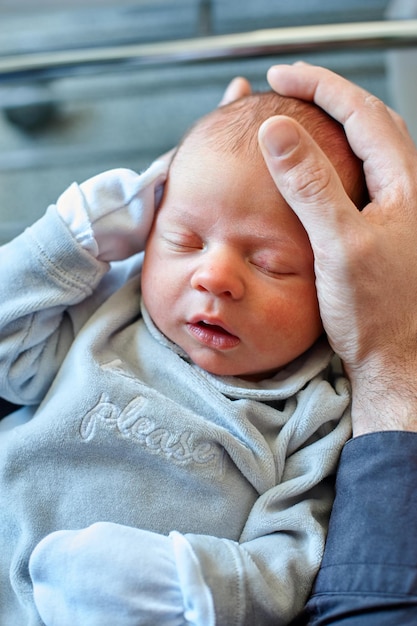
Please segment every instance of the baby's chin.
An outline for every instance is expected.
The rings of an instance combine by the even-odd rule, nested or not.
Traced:
[[[218,364],[208,363],[206,359],[200,359],[187,353],[188,358],[191,363],[193,363],[203,370],[214,376],[221,377],[229,377],[251,382],[258,382],[269,379],[275,376],[282,368],[275,368],[271,370],[253,371],[237,367],[234,363],[222,364]]]

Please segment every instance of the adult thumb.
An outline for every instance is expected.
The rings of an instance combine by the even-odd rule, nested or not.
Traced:
[[[325,154],[302,126],[293,119],[285,116],[276,116],[265,121],[259,129],[259,143],[265,162],[280,193],[297,215],[307,231],[315,254],[324,249],[328,249],[330,243],[343,236],[347,220],[356,218],[357,210],[345,191],[335,169]]]

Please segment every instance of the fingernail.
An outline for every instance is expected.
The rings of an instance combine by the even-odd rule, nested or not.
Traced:
[[[260,133],[260,138],[265,148],[270,155],[274,157],[281,157],[286,156],[292,152],[297,146],[299,143],[299,135],[297,129],[291,121],[283,118],[273,118],[268,120],[261,126]]]

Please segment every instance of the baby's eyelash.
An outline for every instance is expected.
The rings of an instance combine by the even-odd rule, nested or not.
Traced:
[[[165,241],[173,248],[179,250],[199,250],[203,249],[204,245],[202,241],[199,238],[179,235],[169,235],[164,237]]]
[[[260,265],[255,263],[255,267],[263,273],[267,275],[274,276],[278,276],[282,275],[282,272],[278,271],[267,266]]]
[[[284,263],[277,262],[275,263],[270,263],[266,260],[264,261],[252,260],[251,263],[258,269],[262,272],[268,275],[276,277],[282,276],[286,276],[290,275],[294,273],[289,266]]]

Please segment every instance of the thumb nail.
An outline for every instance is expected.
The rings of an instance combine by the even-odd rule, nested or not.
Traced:
[[[266,150],[271,156],[278,157],[282,157],[288,155],[298,146],[300,138],[297,129],[290,119],[281,118],[271,118],[262,124],[260,131],[260,140],[263,144]]]

